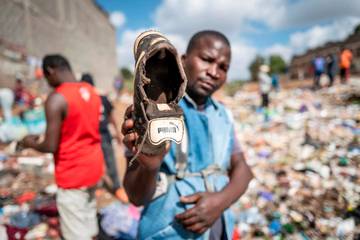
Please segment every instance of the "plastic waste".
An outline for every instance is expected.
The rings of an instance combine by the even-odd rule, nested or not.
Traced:
[[[123,204],[119,202],[115,202],[110,205],[100,210],[101,218],[100,223],[102,227],[106,234],[113,237],[118,238],[126,236],[133,238],[136,238],[138,223],[139,217],[139,213],[134,210],[133,206],[132,208],[128,205]]]
[[[20,140],[25,137],[28,133],[28,129],[27,128],[20,119],[19,117],[15,116],[8,121],[0,123],[0,142],[7,143],[8,143],[15,140]]]

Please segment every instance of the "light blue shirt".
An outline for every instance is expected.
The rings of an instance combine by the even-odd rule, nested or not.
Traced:
[[[192,173],[200,171],[215,163],[224,171],[229,170],[231,155],[234,144],[234,129],[232,116],[228,110],[221,104],[210,98],[206,102],[204,110],[199,111],[195,103],[186,95],[179,103],[184,112],[184,118],[188,136],[187,171]],[[172,183],[165,194],[151,201],[143,210],[139,227],[138,239],[207,239],[209,231],[202,235],[198,235],[188,231],[179,223],[175,219],[175,215],[183,212],[194,205],[180,203],[179,196],[185,196],[200,192],[206,191],[203,178],[199,177],[186,177]],[[176,144],[173,143],[169,152],[165,157],[162,165],[160,171],[169,175],[176,175],[176,157],[177,149]],[[207,178],[212,184],[216,191],[220,191],[229,181],[228,176],[224,175],[212,175]],[[231,239],[233,230],[233,217],[228,208],[223,214],[227,239]]]

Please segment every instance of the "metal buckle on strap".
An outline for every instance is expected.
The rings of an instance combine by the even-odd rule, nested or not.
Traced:
[[[200,172],[201,175],[204,181],[205,187],[209,192],[214,192],[215,190],[213,184],[209,181],[208,176],[215,174],[222,173],[222,171],[219,166],[215,165],[210,165],[210,166],[206,168],[201,171]]]
[[[185,172],[186,171],[180,170],[176,173],[176,179],[179,180],[184,179],[186,177],[187,173]]]
[[[168,174],[162,173],[164,172],[159,173],[159,178],[157,182],[156,190],[154,194],[152,199],[154,199],[162,195],[167,192],[168,189],[171,184],[178,180],[182,180],[187,177],[200,177],[203,179],[205,186],[206,190],[210,192],[214,192],[215,190],[214,186],[211,181],[209,181],[208,177],[213,174],[225,174],[225,173],[219,166],[215,165],[210,165],[210,166],[206,168],[199,172],[193,172],[195,173],[187,172],[185,171],[187,170],[178,170],[176,174]]]
[[[179,144],[175,147],[177,147],[177,161],[175,166],[176,170],[176,178],[178,179],[182,179],[184,178],[186,173],[187,163],[186,155],[183,153],[182,153],[180,149],[181,145],[182,144]]]

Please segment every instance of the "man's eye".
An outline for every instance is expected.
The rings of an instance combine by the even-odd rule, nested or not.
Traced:
[[[201,57],[202,60],[207,62],[211,62],[211,59],[208,57]]]
[[[226,72],[227,72],[229,67],[224,65],[223,65],[219,67],[221,68],[220,69]]]

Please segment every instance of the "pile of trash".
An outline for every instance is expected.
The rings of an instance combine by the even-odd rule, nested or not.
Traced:
[[[106,207],[100,209],[100,224],[101,228],[108,237],[109,235],[113,239],[129,240],[136,239],[139,221],[140,219],[140,209],[130,204],[124,204],[118,201],[114,201]]]
[[[58,212],[56,207],[55,196],[57,189],[53,179],[53,174],[54,168],[52,155],[48,154],[39,154],[30,150],[25,150],[21,155],[15,156],[10,149],[15,147],[11,144],[0,151],[0,239],[8,240],[23,239],[29,240],[34,239],[60,239],[59,220]]]
[[[236,130],[248,163],[252,167],[255,177],[244,196],[232,207],[236,222],[236,232],[233,239],[356,239],[360,236],[360,124],[359,85],[338,85],[315,92],[304,89],[295,89],[271,93],[271,106],[267,109],[259,109],[260,101],[258,93],[240,91],[233,97],[226,97],[222,100],[232,109],[236,124]],[[61,239],[58,212],[56,208],[55,196],[57,189],[53,179],[54,167],[52,155],[38,153],[28,149],[16,152],[15,142],[0,148],[0,239],[8,240],[17,239]],[[99,223],[101,239],[136,239],[137,230],[141,209],[116,201],[110,193],[103,191],[97,191]],[[16,127],[17,131],[9,131],[7,127],[0,128],[0,135],[9,140],[20,138],[31,130],[37,130],[33,134],[41,133],[45,129],[43,110],[38,110],[25,113],[23,127]],[[15,122],[11,125],[21,125]]]
[[[56,197],[57,187],[54,181],[54,161],[51,154],[41,154],[30,149],[25,149],[20,152],[16,152],[16,143],[14,142],[8,145],[3,145],[0,149],[0,240],[61,240],[61,234],[59,220],[59,214],[56,205]],[[136,239],[138,223],[140,218],[140,209],[130,204],[124,204],[115,199],[113,195],[100,186],[96,193],[98,205],[98,210],[100,233],[101,239]]]
[[[249,165],[251,166],[256,178],[251,182],[246,194],[233,207],[236,220],[237,239],[358,239],[360,235],[360,114],[359,96],[360,90],[359,84],[355,85],[338,85],[315,92],[304,89],[296,89],[271,93],[271,99],[272,103],[269,109],[261,109],[258,93],[238,92],[233,98],[225,100],[232,109],[236,122],[236,129]]]

